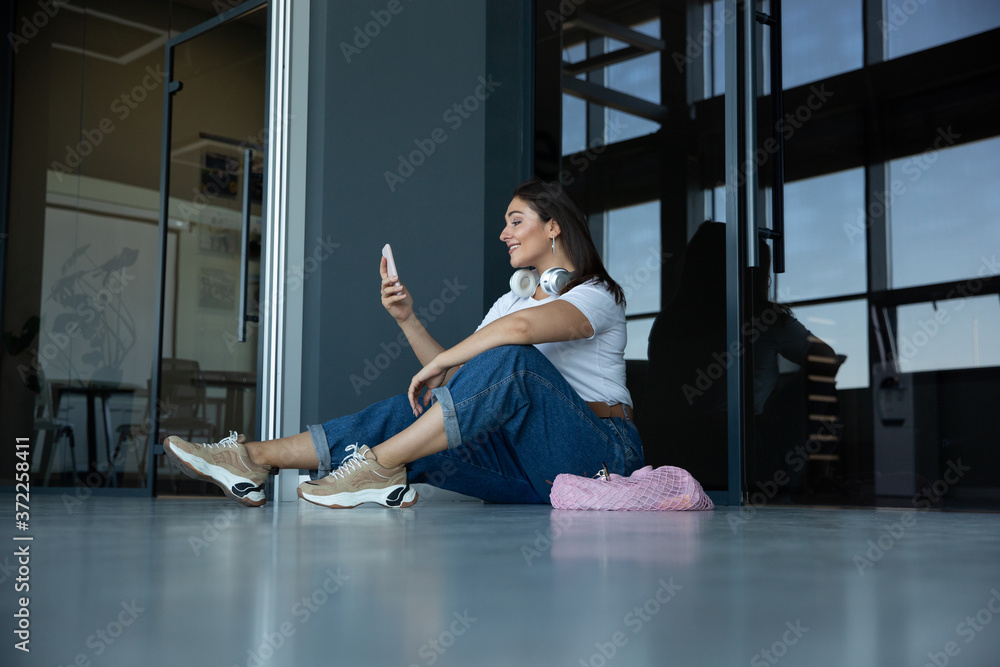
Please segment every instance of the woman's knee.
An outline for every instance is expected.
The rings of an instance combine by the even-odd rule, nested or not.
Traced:
[[[533,345],[503,345],[484,351],[472,359],[469,363],[476,361],[493,366],[510,366],[521,368],[543,361],[547,362],[543,354]]]
[[[550,362],[533,345],[504,345],[484,351],[466,362],[454,377],[450,386],[472,382],[476,385],[490,384],[525,370],[539,371]]]

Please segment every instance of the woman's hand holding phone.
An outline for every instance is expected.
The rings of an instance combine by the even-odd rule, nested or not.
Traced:
[[[398,276],[389,273],[388,261],[387,257],[383,256],[380,263],[381,285],[381,300],[383,305],[389,313],[397,322],[402,323],[413,316],[413,301],[405,288],[398,280]]]

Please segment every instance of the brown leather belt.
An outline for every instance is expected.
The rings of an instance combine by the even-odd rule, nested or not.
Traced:
[[[598,417],[603,418],[615,417],[628,419],[634,421],[631,407],[620,403],[615,404],[610,406],[603,402],[587,402],[590,407]]]

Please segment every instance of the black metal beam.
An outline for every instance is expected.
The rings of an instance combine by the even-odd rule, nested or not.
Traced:
[[[572,76],[608,67],[617,63],[624,62],[643,55],[647,55],[650,51],[631,46],[586,59],[576,63],[563,62],[562,67],[563,73]]]
[[[684,3],[679,3],[675,0],[661,0],[654,2],[647,0],[613,0],[598,3],[593,0],[587,0],[587,10],[619,25],[630,26],[644,23],[657,18],[663,18],[663,13],[667,8],[678,9],[681,13],[685,12]],[[586,41],[591,33],[587,30],[571,26],[563,31],[564,45],[568,46]],[[573,5],[573,12],[576,8],[575,4],[570,2],[561,2],[557,0],[555,4],[564,9],[570,9],[569,5]],[[572,15],[571,10],[566,18]],[[660,34],[665,37],[665,31]]]
[[[663,41],[632,29],[620,24],[582,10],[577,10],[571,17],[563,23],[563,30],[582,29],[617,40],[638,48],[648,51],[663,51],[666,47]]]
[[[667,115],[667,110],[664,106],[586,81],[563,75],[561,79],[561,87],[563,92],[587,101],[661,123],[665,122]]]
[[[868,298],[873,305],[896,307],[915,304],[944,301],[955,299],[1000,294],[1000,276],[992,275],[903,288],[874,291],[870,293],[860,293],[830,297],[789,302],[784,304],[792,308],[850,301]]]

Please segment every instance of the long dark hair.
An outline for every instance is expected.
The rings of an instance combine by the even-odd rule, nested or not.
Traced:
[[[596,279],[613,295],[617,304],[625,305],[624,290],[608,274],[594,244],[584,215],[559,183],[542,181],[536,177],[517,186],[512,196],[524,200],[541,219],[544,223],[554,219],[560,226],[562,242],[576,269],[576,276],[567,284],[562,293],[591,280]]]

